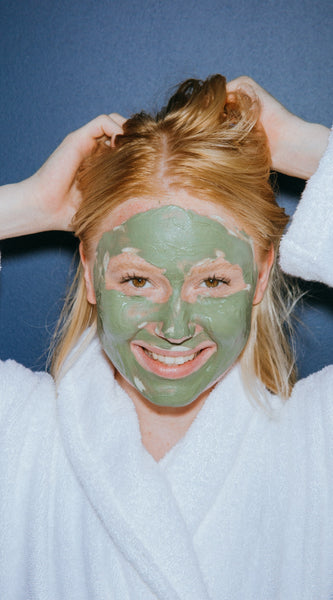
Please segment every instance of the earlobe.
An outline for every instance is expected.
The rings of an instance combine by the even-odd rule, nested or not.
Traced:
[[[256,289],[253,300],[253,306],[258,304],[262,301],[266,289],[268,284],[271,269],[274,262],[275,253],[273,245],[271,245],[264,260],[261,265],[259,271]]]
[[[96,299],[91,268],[89,263],[84,254],[82,242],[79,243],[79,249],[80,257],[84,272],[84,276],[85,282],[86,287],[87,299],[90,304],[96,304]]]

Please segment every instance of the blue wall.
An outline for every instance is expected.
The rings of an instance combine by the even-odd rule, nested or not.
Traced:
[[[100,113],[115,111],[127,116],[140,109],[155,109],[166,99],[167,93],[174,84],[190,76],[204,77],[218,71],[230,79],[242,74],[253,77],[289,108],[304,118],[330,126],[332,117],[333,77],[333,6],[331,0],[237,0],[227,2],[215,0],[196,1],[192,0],[42,0],[1,1],[0,5],[1,89],[0,131],[1,135],[1,183],[18,181],[33,173],[67,133]],[[0,300],[0,358],[11,357],[34,369],[43,367],[46,349],[65,291],[68,271],[76,244],[71,234],[48,233],[2,242],[3,253]],[[311,372],[332,361],[333,332],[332,317],[332,293],[323,286],[306,284],[304,288],[313,296],[300,312],[305,325],[299,333],[298,350],[301,376]],[[292,213],[303,182],[282,176],[279,180],[281,201]]]

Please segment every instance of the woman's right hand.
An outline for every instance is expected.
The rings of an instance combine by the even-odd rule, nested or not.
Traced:
[[[259,98],[261,107],[260,120],[266,132],[270,148],[273,169],[282,173],[293,176],[308,179],[316,170],[320,159],[327,146],[329,129],[319,124],[306,122],[289,111],[263,88],[251,78],[242,76],[230,81],[227,85],[227,92],[233,92],[238,89],[242,90],[250,96]]]
[[[69,134],[39,170],[31,177],[19,183],[4,186],[0,188],[0,238],[10,237],[49,230],[70,230],[71,221],[79,205],[81,197],[76,184],[76,178],[77,172],[83,160],[93,152],[99,140],[104,137],[107,143],[112,145],[116,136],[122,133],[122,125],[126,120],[119,115],[114,113],[110,115],[101,115],[79,129]]]

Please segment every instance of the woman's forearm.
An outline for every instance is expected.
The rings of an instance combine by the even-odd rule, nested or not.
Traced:
[[[299,118],[289,113],[290,117],[286,122],[284,129],[283,141],[276,148],[273,167],[278,171],[288,175],[305,179],[309,179],[316,171],[321,157],[325,151],[327,146],[330,130],[324,126],[319,124],[306,122]]]
[[[34,233],[52,228],[49,218],[39,208],[36,190],[33,182],[30,178],[19,183],[11,184],[0,187],[0,239],[19,236]]]

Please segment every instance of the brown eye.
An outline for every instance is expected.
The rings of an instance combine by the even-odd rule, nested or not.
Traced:
[[[221,280],[214,278],[209,278],[204,281],[206,287],[211,288],[216,288],[219,284]]]
[[[132,278],[131,280],[134,286],[135,287],[139,288],[144,287],[145,283],[146,285],[147,280],[146,278],[134,277],[136,278]]]

